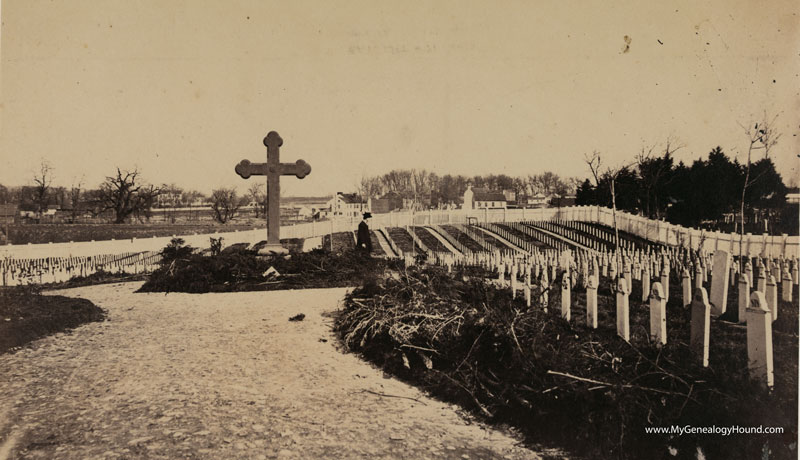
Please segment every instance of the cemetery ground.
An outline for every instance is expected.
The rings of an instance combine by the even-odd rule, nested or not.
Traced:
[[[657,347],[649,338],[649,307],[641,302],[641,282],[632,281],[630,344],[616,336],[614,299],[608,278],[600,277],[598,330],[585,327],[585,291],[573,289],[571,321],[560,318],[560,289],[552,283],[545,311],[537,302],[528,310],[523,299],[493,285],[494,273],[473,267],[448,274],[443,267],[403,267],[400,262],[320,251],[267,261],[235,246],[214,256],[199,256],[187,264],[167,262],[139,290],[169,293],[132,293],[138,283],[68,290],[108,310],[110,323],[91,323],[66,336],[45,339],[9,355],[35,359],[10,376],[16,386],[34,382],[28,398],[0,408],[19,414],[16,428],[0,427],[0,440],[22,458],[73,457],[75,451],[111,458],[195,455],[201,457],[297,457],[474,458],[526,458],[533,452],[512,449],[513,441],[503,437],[477,447],[460,436],[441,443],[471,419],[433,432],[423,409],[435,403],[396,381],[379,379],[374,368],[357,372],[369,386],[379,381],[388,387],[363,387],[343,399],[323,385],[340,388],[354,357],[329,349],[320,356],[318,346],[329,347],[335,338],[373,364],[445,402],[455,403],[484,422],[514,426],[530,445],[556,448],[575,458],[694,458],[699,450],[709,458],[797,458],[798,293],[791,302],[781,302],[774,330],[775,388],[769,393],[747,378],[746,327],[718,319],[712,321],[709,367],[703,368],[689,348],[690,312],[680,304],[680,283],[673,272],[667,309],[667,346]],[[645,434],[645,426],[782,426],[784,434],[682,435]],[[260,366],[277,358],[269,353],[292,355],[282,364],[296,380],[286,379],[278,387]],[[375,429],[354,428],[356,444],[333,443],[325,434],[346,440],[347,432],[328,427],[350,418]],[[348,295],[346,290],[252,293],[230,291],[311,288],[317,286],[361,286]],[[302,425],[290,425],[289,434],[271,427],[286,422],[273,413],[275,397],[279,401],[278,414],[304,413]],[[113,369],[94,367],[94,351],[77,350],[63,339],[85,347],[103,347]],[[296,336],[296,343],[273,341],[308,325],[323,336]],[[363,418],[370,408],[413,418],[398,424],[398,417]],[[154,380],[149,388],[131,387],[127,366],[131,366],[140,380]],[[331,299],[297,303],[291,299],[328,291]],[[344,305],[330,320],[321,318],[344,296]],[[220,391],[216,381],[233,375],[238,382]],[[728,311],[737,309],[736,288],[729,288]],[[60,394],[54,387],[67,382],[79,393]],[[326,242],[347,248],[349,233]],[[60,412],[37,425],[36,413]],[[110,334],[88,338],[81,335],[97,328]],[[53,427],[72,417],[79,420],[62,430]],[[336,411],[336,423],[314,417]],[[112,331],[129,342],[106,342]],[[110,387],[92,372],[110,373]],[[242,380],[257,374],[258,389]],[[64,354],[70,362],[63,370],[56,365]],[[277,277],[263,275],[270,266],[282,274]],[[288,322],[298,312],[306,315],[305,321]],[[203,364],[197,349],[214,358]],[[221,292],[197,296],[175,292]],[[135,437],[122,440],[121,427]],[[294,393],[293,384],[313,393]],[[253,349],[268,354],[264,364]],[[37,377],[45,364],[55,369]],[[208,426],[218,413],[224,422]],[[320,383],[318,374],[337,378]],[[135,364],[133,357],[145,357],[146,364]],[[387,410],[388,400],[403,404]],[[112,357],[121,347],[125,358]]]
[[[634,280],[631,298],[631,342],[625,342],[616,335],[615,303],[608,277],[602,277],[599,295],[599,328],[591,331],[585,325],[585,291],[574,289],[570,322],[560,318],[560,289],[550,286],[547,313],[539,304],[527,309],[521,296],[513,300],[508,289],[491,287],[492,272],[473,267],[448,275],[443,267],[405,268],[395,261],[363,257],[354,251],[335,256],[325,250],[268,260],[257,258],[252,252],[233,249],[214,262],[214,257],[198,256],[182,264],[165,264],[142,286],[141,291],[184,292],[290,289],[315,286],[362,286],[347,297],[344,310],[337,316],[336,329],[345,346],[387,371],[447,401],[456,403],[487,421],[511,424],[527,436],[528,441],[559,448],[592,458],[623,458],[693,456],[699,449],[710,458],[750,458],[769,451],[769,458],[796,458],[798,327],[797,302],[781,302],[774,328],[775,387],[769,393],[747,378],[746,327],[719,319],[712,321],[709,367],[704,369],[690,349],[690,310],[681,306],[681,285],[673,275],[667,311],[668,345],[659,348],[649,338],[649,306],[634,299],[641,298],[641,282]],[[719,435],[705,436],[644,434],[645,426],[772,426],[785,428],[784,435],[732,435],[720,442]],[[737,289],[729,289],[728,311],[737,309]],[[269,267],[277,268],[283,276],[269,279],[261,275]],[[230,274],[231,266],[238,267],[239,274]]]
[[[109,312],[107,321],[86,324],[70,333],[47,337],[17,351],[0,355],[0,449],[0,459],[168,458],[249,459],[280,458],[409,458],[534,459],[534,454],[512,437],[461,415],[455,407],[430,399],[413,387],[383,375],[380,370],[338,349],[330,315],[347,292],[345,288],[286,291],[197,294],[135,293],[141,282],[76,288],[51,294],[87,299]],[[300,312],[306,316],[303,321],[288,321]]]

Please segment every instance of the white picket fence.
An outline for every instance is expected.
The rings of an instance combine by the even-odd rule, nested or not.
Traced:
[[[429,225],[493,223],[554,220],[587,222],[613,226],[612,209],[593,206],[577,206],[575,207],[533,209],[429,210],[431,211],[378,214],[373,217],[371,224],[373,228],[399,227]],[[159,251],[169,243],[172,237],[154,237],[119,240],[0,246],[0,260],[12,261],[60,258],[91,257]],[[724,249],[734,256],[740,256],[740,235],[690,229],[617,211],[616,221],[620,230],[651,241],[672,246],[704,250],[711,254],[717,249]],[[794,259],[800,256],[800,237],[783,235],[775,236],[747,234],[742,242],[742,252],[750,257],[781,258]],[[281,238],[313,238],[339,232],[351,232],[355,230],[360,220],[354,219],[319,221],[281,227]],[[200,248],[209,248],[211,238],[222,238],[224,246],[244,243],[253,244],[266,239],[266,229],[194,235],[177,235],[189,245]]]
[[[399,227],[425,225],[514,222],[552,220],[579,221],[613,226],[612,209],[593,206],[576,206],[561,208],[526,209],[441,210],[380,214],[374,216],[371,223],[372,228]],[[617,223],[620,230],[657,243],[694,249],[703,249],[709,252],[722,248],[735,256],[739,256],[740,236],[736,234],[712,232],[688,228],[617,211]],[[0,258],[31,258],[85,256],[159,250],[168,244],[172,237],[156,237],[104,241],[16,245],[0,246]],[[749,257],[796,258],[800,255],[800,237],[783,235],[756,235],[746,234],[742,242],[742,252]],[[350,232],[356,229],[359,219],[354,218],[349,220],[334,220],[313,222],[281,227],[281,238],[305,238],[318,237],[337,232]],[[208,247],[210,237],[222,237],[224,246],[240,243],[255,243],[266,239],[266,232],[263,228],[255,230],[196,235],[178,235],[191,245],[197,247]]]

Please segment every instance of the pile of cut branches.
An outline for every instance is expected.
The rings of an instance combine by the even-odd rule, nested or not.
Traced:
[[[339,255],[318,249],[305,253],[292,253],[288,255],[260,256],[257,251],[235,246],[212,253],[200,253],[177,242],[173,243],[162,251],[160,267],[151,274],[138,292],[184,292],[195,293],[317,288],[357,286],[380,274],[389,265],[398,263],[368,257],[362,253],[352,250]]]
[[[350,293],[336,320],[336,332],[345,345],[392,374],[412,382],[444,400],[460,404],[490,421],[508,423],[518,428],[533,442],[564,448],[575,454],[595,458],[693,458],[699,448],[707,458],[760,458],[765,448],[771,452],[770,458],[797,458],[797,334],[775,333],[775,389],[769,393],[747,379],[746,329],[715,321],[711,328],[711,367],[703,368],[689,350],[690,311],[680,307],[668,309],[669,344],[660,348],[649,342],[649,310],[632,302],[630,344],[616,336],[613,297],[601,296],[598,330],[583,327],[584,309],[574,306],[572,323],[560,318],[558,289],[551,290],[548,313],[541,304],[527,310],[522,299],[512,299],[509,289],[498,289],[480,280],[471,281],[460,273],[449,275],[440,269],[413,267]],[[673,425],[698,427],[763,426],[784,427],[785,434],[683,434],[646,434],[646,427],[669,427]],[[573,305],[585,305],[585,294],[573,292]]]

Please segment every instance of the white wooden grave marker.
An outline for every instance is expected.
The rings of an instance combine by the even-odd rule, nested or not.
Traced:
[[[690,349],[699,359],[703,367],[708,367],[710,332],[710,307],[706,291],[703,287],[695,290],[694,297],[691,306]]]
[[[616,308],[617,330],[617,334],[626,341],[630,341],[629,309],[629,293],[627,284],[624,278],[620,278],[618,281],[618,287],[616,295]]]
[[[692,291],[691,280],[688,269],[684,269],[682,276],[682,303],[685,309],[687,307],[691,304],[692,298]]]
[[[763,292],[756,291],[752,293],[747,311],[747,340],[748,368],[750,377],[765,386],[770,387],[774,386],[773,359],[772,326],[771,315]]]
[[[750,284],[747,276],[742,276],[739,278],[738,289],[738,323],[746,323],[746,311],[749,305],[750,293]]]
[[[778,314],[778,305],[777,284],[774,276],[769,274],[769,278],[767,282],[765,296],[767,303],[767,305],[772,314],[772,319],[773,323],[777,318]]]
[[[565,271],[562,277],[561,302],[561,315],[565,320],[569,321],[571,316],[570,308],[571,306],[571,291],[569,273]]]
[[[724,314],[726,311],[728,291],[728,279],[730,267],[730,256],[726,251],[719,249],[715,251],[713,259],[713,269],[711,285],[710,300],[713,315],[718,316]]]
[[[650,300],[650,337],[652,341],[659,345],[664,345],[667,343],[666,326],[666,300],[663,294],[663,290],[659,282],[653,284]]]
[[[587,301],[586,312],[587,316],[586,318],[587,326],[597,330],[598,325],[597,306],[597,299],[598,275],[590,275],[589,278],[586,291],[586,303]]]

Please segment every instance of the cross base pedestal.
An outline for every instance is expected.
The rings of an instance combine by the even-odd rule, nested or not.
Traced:
[[[288,249],[279,244],[268,244],[262,248],[258,250],[258,255],[283,255],[289,253]]]

